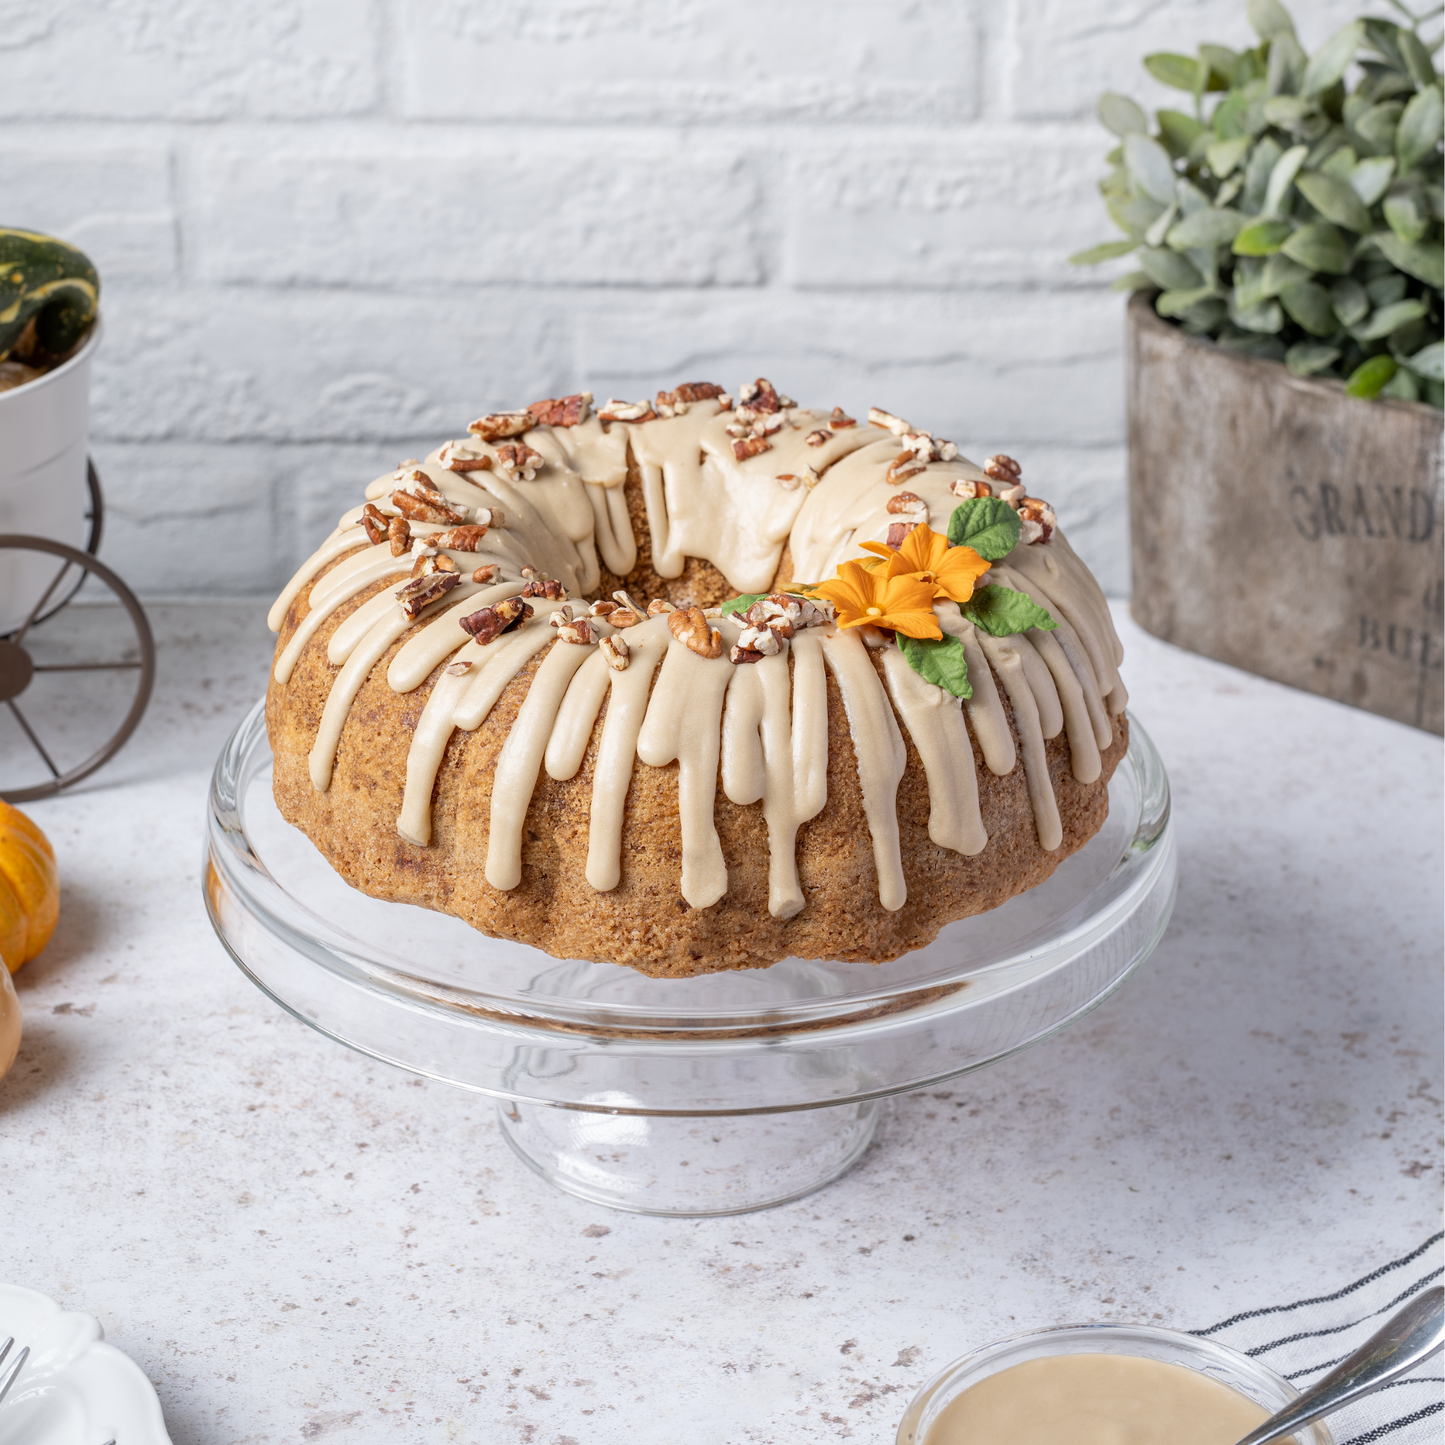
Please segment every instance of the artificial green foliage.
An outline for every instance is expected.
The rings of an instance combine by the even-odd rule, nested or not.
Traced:
[[[972,692],[963,645],[957,638],[946,636],[941,639],[916,639],[901,633],[896,634],[898,646],[911,667],[927,681],[960,698],[971,699]]]
[[[1048,631],[1056,630],[1057,624],[1046,609],[1035,603],[1027,594],[1002,585],[988,585],[976,588],[970,601],[961,605],[964,616],[990,635],[1001,637],[1027,631],[1032,628]]]
[[[1004,559],[1017,543],[1021,532],[1021,522],[1016,512],[1003,500],[996,498],[974,498],[963,502],[954,509],[947,528],[947,538],[950,546],[967,545],[986,561],[992,562]]]
[[[1072,261],[1089,265],[1133,254],[1136,268],[1119,279],[1115,288],[1156,290],[1156,310],[1191,334],[1213,339],[1226,348],[1283,361],[1295,374],[1339,377],[1353,396],[1385,395],[1442,405],[1441,356],[1442,278],[1442,82],[1434,58],[1442,39],[1422,40],[1419,28],[1438,19],[1441,7],[1419,17],[1394,0],[1404,22],[1368,17],[1350,22],[1308,56],[1280,0],[1248,0],[1247,12],[1260,43],[1243,51],[1203,44],[1196,56],[1157,54],[1143,61],[1152,77],[1191,96],[1191,110],[1159,109],[1152,132],[1144,109],[1126,97],[1106,93],[1099,102],[1098,117],[1119,139],[1100,189],[1111,217],[1127,237],[1078,253]]]
[[[48,366],[65,358],[80,344],[95,318],[100,281],[94,268],[82,252],[46,235],[12,228],[0,228],[0,362],[15,355],[33,365]],[[26,353],[21,358],[17,346]]]

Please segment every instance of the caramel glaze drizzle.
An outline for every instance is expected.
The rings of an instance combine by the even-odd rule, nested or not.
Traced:
[[[471,665],[442,672],[425,703],[409,751],[398,833],[413,844],[429,844],[435,776],[452,733],[478,729],[512,678],[549,646],[496,763],[485,874],[490,885],[505,891],[520,883],[522,824],[541,768],[558,780],[576,776],[605,699],[591,810],[586,880],[600,892],[618,886],[625,799],[634,766],[678,764],[683,850],[681,894],[692,907],[705,908],[726,894],[727,866],[713,821],[716,784],[737,805],[762,804],[770,845],[769,911],[787,919],[804,907],[795,861],[796,830],[826,805],[828,723],[825,672],[832,673],[849,720],[884,909],[906,902],[895,799],[907,756],[899,718],[923,761],[929,790],[931,841],[970,856],[986,847],[969,727],[991,772],[1003,777],[1021,761],[1040,844],[1047,852],[1061,846],[1062,826],[1047,767],[1044,742],[1066,732],[1075,779],[1095,782],[1127,696],[1117,670],[1123,654],[1099,587],[1057,528],[1047,543],[1018,546],[985,580],[1025,590],[1057,620],[1057,631],[998,638],[982,634],[949,603],[935,609],[943,630],[963,641],[974,697],[963,702],[922,679],[883,635],[867,629],[808,628],[758,663],[734,666],[727,658],[741,625],[724,617],[722,656],[703,658],[671,634],[662,615],[627,629],[628,666],[615,671],[599,647],[556,641],[543,603],[524,624],[481,646],[460,627],[461,617],[522,592],[524,565],[561,581],[572,598],[596,591],[602,567],[624,576],[636,565],[637,547],[623,491],[630,457],[640,475],[656,572],[679,577],[689,556],[707,559],[742,593],[768,590],[789,544],[795,577],[817,580],[888,532],[888,499],[906,486],[941,531],[957,502],[951,483],[984,475],[967,459],[931,463],[898,484],[885,482],[900,445],[893,434],[871,425],[829,430],[829,413],[789,407],[766,452],[738,461],[725,428],[732,414],[710,399],[677,416],[605,425],[594,415],[574,427],[535,426],[521,438],[545,463],[528,482],[500,470],[496,445],[469,443],[493,468],[454,473],[432,452],[418,468],[469,522],[484,507],[503,514],[474,553],[448,552],[464,580],[411,620],[387,586],[344,620],[328,641],[328,658],[337,668],[309,760],[313,786],[327,790],[344,722],[357,692],[389,648],[421,621],[387,668],[387,682],[398,694],[414,691],[445,661]],[[357,506],[302,566],[270,610],[274,632],[310,579],[310,612],[275,660],[274,677],[283,685],[316,633],[341,605],[378,581],[409,576],[415,557],[367,542]],[[407,466],[370,484],[365,496],[387,517]],[[446,529],[412,521],[414,546]],[[490,585],[472,581],[472,570],[490,564],[499,569]],[[1016,750],[999,689],[1011,704],[1020,745]],[[599,638],[615,631],[594,617]],[[868,652],[880,650],[882,679]]]

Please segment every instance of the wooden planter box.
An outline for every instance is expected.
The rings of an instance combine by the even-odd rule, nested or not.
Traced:
[[[1237,355],[1187,335],[1155,314],[1150,297],[1136,293],[1128,308],[1129,464],[1134,616],[1146,630],[1169,642],[1258,674],[1434,732],[1445,728],[1445,568],[1442,564],[1442,414],[1422,403],[1354,400],[1335,382],[1296,378],[1281,364]]]

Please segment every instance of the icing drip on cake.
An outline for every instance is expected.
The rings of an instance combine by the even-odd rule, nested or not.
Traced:
[[[599,893],[619,886],[625,802],[635,766],[677,766],[682,842],[681,897],[705,909],[728,892],[728,868],[713,820],[718,782],[733,804],[761,806],[769,840],[769,912],[786,920],[805,907],[795,854],[797,830],[827,804],[829,674],[847,712],[883,908],[896,911],[906,902],[895,801],[911,738],[928,780],[930,841],[967,856],[987,846],[970,732],[988,769],[1002,777],[1021,765],[1041,848],[1058,849],[1064,836],[1044,744],[1065,734],[1076,781],[1095,783],[1127,697],[1117,669],[1123,655],[1101,591],[1055,525],[992,568],[986,582],[1026,592],[1055,619],[1057,630],[991,637],[944,600],[934,608],[942,632],[961,641],[974,695],[963,701],[920,677],[882,632],[825,625],[800,628],[773,653],[741,666],[728,657],[745,626],[739,617],[709,617],[722,648],[698,650],[662,615],[588,615],[580,628],[537,593],[539,576],[558,580],[572,599],[596,593],[603,569],[623,577],[637,565],[638,549],[624,489],[632,465],[640,482],[655,573],[674,579],[694,556],[712,563],[739,593],[767,592],[788,547],[793,577],[816,581],[863,553],[860,543],[897,539],[900,521],[943,530],[958,500],[986,481],[981,468],[880,412],[874,425],[795,406],[770,391],[743,411],[725,397],[607,407],[570,424],[546,425],[523,413],[483,419],[471,436],[375,480],[279,596],[267,620],[277,632],[304,591],[310,608],[273,665],[276,682],[287,683],[304,651],[339,608],[378,583],[388,584],[343,619],[326,644],[335,674],[309,757],[312,785],[326,792],[348,714],[361,686],[399,639],[385,679],[395,693],[415,692],[441,667],[412,733],[398,833],[411,844],[429,845],[435,777],[453,733],[478,729],[512,679],[546,650],[494,765],[485,878],[500,891],[519,886],[525,818],[541,769],[559,781],[577,775],[605,702],[595,761],[585,879]],[[498,635],[474,633],[477,614],[524,595],[531,606]],[[409,614],[396,592],[403,582],[420,589]],[[899,452],[900,440],[920,450],[917,466]]]

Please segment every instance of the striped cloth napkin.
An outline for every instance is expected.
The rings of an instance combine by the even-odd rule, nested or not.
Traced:
[[[1380,1267],[1335,1292],[1290,1303],[1247,1310],[1194,1333],[1219,1342],[1260,1361],[1303,1391],[1358,1348],[1393,1312],[1441,1276],[1441,1233],[1437,1233],[1411,1252]],[[1393,1445],[1440,1445],[1441,1424],[1431,1419],[1445,1410],[1445,1382],[1439,1355],[1413,1372],[1327,1419],[1337,1445],[1364,1445],[1388,1439]]]

